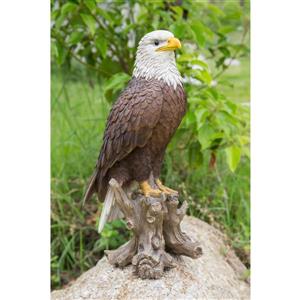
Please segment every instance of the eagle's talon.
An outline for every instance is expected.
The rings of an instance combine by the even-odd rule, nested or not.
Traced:
[[[178,191],[174,190],[163,185],[161,181],[159,181],[161,180],[157,178],[156,180],[155,178],[155,182],[159,189],[159,190],[168,195],[177,195],[179,194]]]
[[[160,197],[162,193],[162,191],[158,189],[153,189],[147,181],[145,181],[140,183],[140,187],[145,197]]]
[[[146,193],[145,196],[148,197],[160,197],[162,193],[163,192],[158,189],[152,189]]]

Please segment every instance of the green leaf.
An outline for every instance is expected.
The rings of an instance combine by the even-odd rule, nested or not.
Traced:
[[[185,53],[183,54],[178,55],[176,60],[178,61],[176,62],[189,62],[193,60],[193,55]]]
[[[70,12],[72,12],[76,10],[77,9],[77,5],[71,2],[68,2],[64,4],[61,9],[61,15],[65,16],[67,14]]]
[[[198,141],[199,141],[201,145],[201,149],[204,150],[208,148],[211,144],[211,143],[214,138],[215,133],[216,133],[213,127],[207,123],[205,123],[198,131]]]
[[[203,62],[205,61],[197,60],[192,60],[192,64],[201,66],[202,67],[208,70],[208,66],[207,63]]]
[[[51,20],[56,20],[56,18],[57,18],[59,14],[59,10],[53,10],[55,11],[51,11]]]
[[[115,74],[108,80],[104,86],[104,91],[106,91],[112,89],[121,89],[128,81],[131,77],[126,73],[124,73],[120,72]]]
[[[201,148],[199,143],[198,142],[194,142],[189,146],[188,151],[188,156],[189,166],[194,169],[195,169],[201,166],[203,162],[203,153],[201,152]]]
[[[131,77],[126,73],[121,72],[115,74],[105,83],[104,87],[104,91],[105,95],[108,100],[111,100],[112,92],[116,92],[122,89],[125,85],[130,79]]]
[[[202,108],[202,109],[197,110],[195,113],[198,128],[201,128],[206,120],[206,119],[209,115],[209,113],[206,108]]]
[[[98,36],[95,41],[95,44],[98,49],[100,52],[103,58],[105,58],[107,53],[107,43],[106,39],[102,36]]]
[[[94,0],[85,0],[84,3],[89,9],[92,13],[96,8],[96,4]]]
[[[231,55],[231,54],[228,48],[223,46],[221,47],[219,47],[219,49],[224,56],[226,57],[230,57]]]
[[[213,41],[215,34],[209,27],[203,25],[203,30],[206,36],[206,38],[210,40],[211,41]]]
[[[223,56],[218,60],[217,59],[216,66],[218,68],[223,65],[226,58],[227,57]]]
[[[58,29],[61,27],[65,20],[65,16],[61,14],[55,21],[55,27]]]
[[[172,6],[171,9],[176,13],[177,17],[178,18],[182,18],[183,12],[183,11],[182,7],[178,6]]]
[[[212,81],[212,77],[210,73],[205,69],[203,70],[199,70],[199,71],[195,77],[208,85],[210,85]]]
[[[237,10],[226,14],[226,19],[231,21],[236,20],[240,20],[240,19],[242,15],[242,11],[241,10]]]
[[[66,56],[66,52],[63,46],[58,42],[57,41],[55,50],[56,60],[58,65],[62,65],[65,60]]]
[[[219,120],[223,121],[224,125],[225,123],[227,127],[230,125],[238,126],[239,123],[238,120],[237,116],[232,114],[227,111],[223,109],[216,113],[216,117],[217,116]]]
[[[183,38],[185,34],[186,30],[186,25],[181,23],[176,23],[172,24],[170,28],[174,35],[178,38]]]
[[[104,74],[106,78],[108,75],[110,79],[112,75],[113,75],[120,72],[123,72],[122,67],[121,69],[120,63],[114,60],[110,57],[109,58],[107,54],[106,58],[103,58],[100,64],[99,63],[99,67],[103,72],[103,76]]]
[[[192,126],[196,123],[196,117],[194,111],[190,110],[189,109],[185,116],[184,121],[184,125],[188,128]]]
[[[230,25],[226,26],[224,26],[219,29],[219,32],[222,34],[227,34],[231,32],[235,31],[235,27]]]
[[[209,10],[210,8],[211,12],[213,12],[215,15],[221,17],[219,16],[224,16],[225,14],[220,8],[215,5],[211,4],[208,4],[207,6]]]
[[[232,146],[230,147],[225,149],[227,159],[227,163],[231,171],[234,172],[236,169],[240,161],[241,155],[241,148],[236,146]]]
[[[84,32],[82,32],[74,31],[69,37],[68,41],[69,45],[74,45],[81,41],[84,35]]]
[[[95,19],[91,16],[86,14],[80,14],[81,17],[85,24],[88,26],[89,30],[93,36],[95,33],[96,27],[96,23]]]
[[[205,39],[203,27],[202,23],[199,21],[195,21],[197,22],[193,22],[193,24],[191,26],[192,31],[194,36],[194,38],[197,42],[199,46],[203,48],[205,44]]]
[[[219,98],[219,94],[216,88],[208,88],[207,91],[207,93],[211,95],[212,96],[214,100],[218,100]]]
[[[101,8],[98,5],[97,7],[97,15],[98,15],[103,18],[107,20],[109,23],[114,24],[114,20],[111,16],[106,10]]]
[[[242,154],[246,156],[246,158],[247,156],[249,160],[250,158],[250,147],[248,146],[243,146],[242,149]]]
[[[190,133],[189,129],[185,128],[182,125],[181,127],[177,129],[175,134],[170,143],[168,146],[168,150],[166,150],[170,153],[172,153],[172,151],[177,151],[178,147],[184,147],[188,148],[187,141],[187,139],[190,140]]]
[[[245,145],[249,145],[250,141],[250,140],[249,136],[242,135],[244,136],[239,136],[239,140],[241,145],[243,146]]]

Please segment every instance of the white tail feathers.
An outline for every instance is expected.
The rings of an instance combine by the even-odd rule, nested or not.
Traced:
[[[105,198],[103,207],[100,218],[98,228],[98,233],[100,233],[103,229],[106,222],[110,214],[110,212],[115,201],[114,198],[114,193],[111,187],[109,187]]]
[[[123,217],[122,213],[118,207],[115,202],[115,197],[114,192],[111,186],[109,186],[105,198],[102,211],[101,214],[98,227],[98,234],[99,232],[100,234],[103,229],[106,222],[115,220],[115,219]]]

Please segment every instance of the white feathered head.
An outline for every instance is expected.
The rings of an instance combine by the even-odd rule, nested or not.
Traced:
[[[175,55],[174,50],[181,48],[181,43],[171,32],[164,30],[156,30],[147,34],[140,40],[136,55],[136,57],[133,74],[134,77],[142,77],[148,79],[154,78],[166,82],[166,83],[175,87],[182,82],[182,78],[176,66]]]

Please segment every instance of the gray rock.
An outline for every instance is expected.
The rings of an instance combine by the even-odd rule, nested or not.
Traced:
[[[132,300],[137,299],[227,299],[250,299],[250,288],[247,277],[247,270],[245,267],[226,243],[224,235],[219,231],[213,227],[202,221],[192,217],[185,217],[182,223],[182,229],[188,233],[191,238],[200,241],[203,252],[203,256],[195,260],[187,257],[181,257],[178,261],[178,267],[165,272],[163,278],[156,280],[142,280],[133,274],[133,267],[129,266],[123,269],[116,268],[110,265],[106,258],[101,259],[96,266],[83,274],[73,283],[67,289],[52,291],[51,300],[84,300],[128,299]]]

